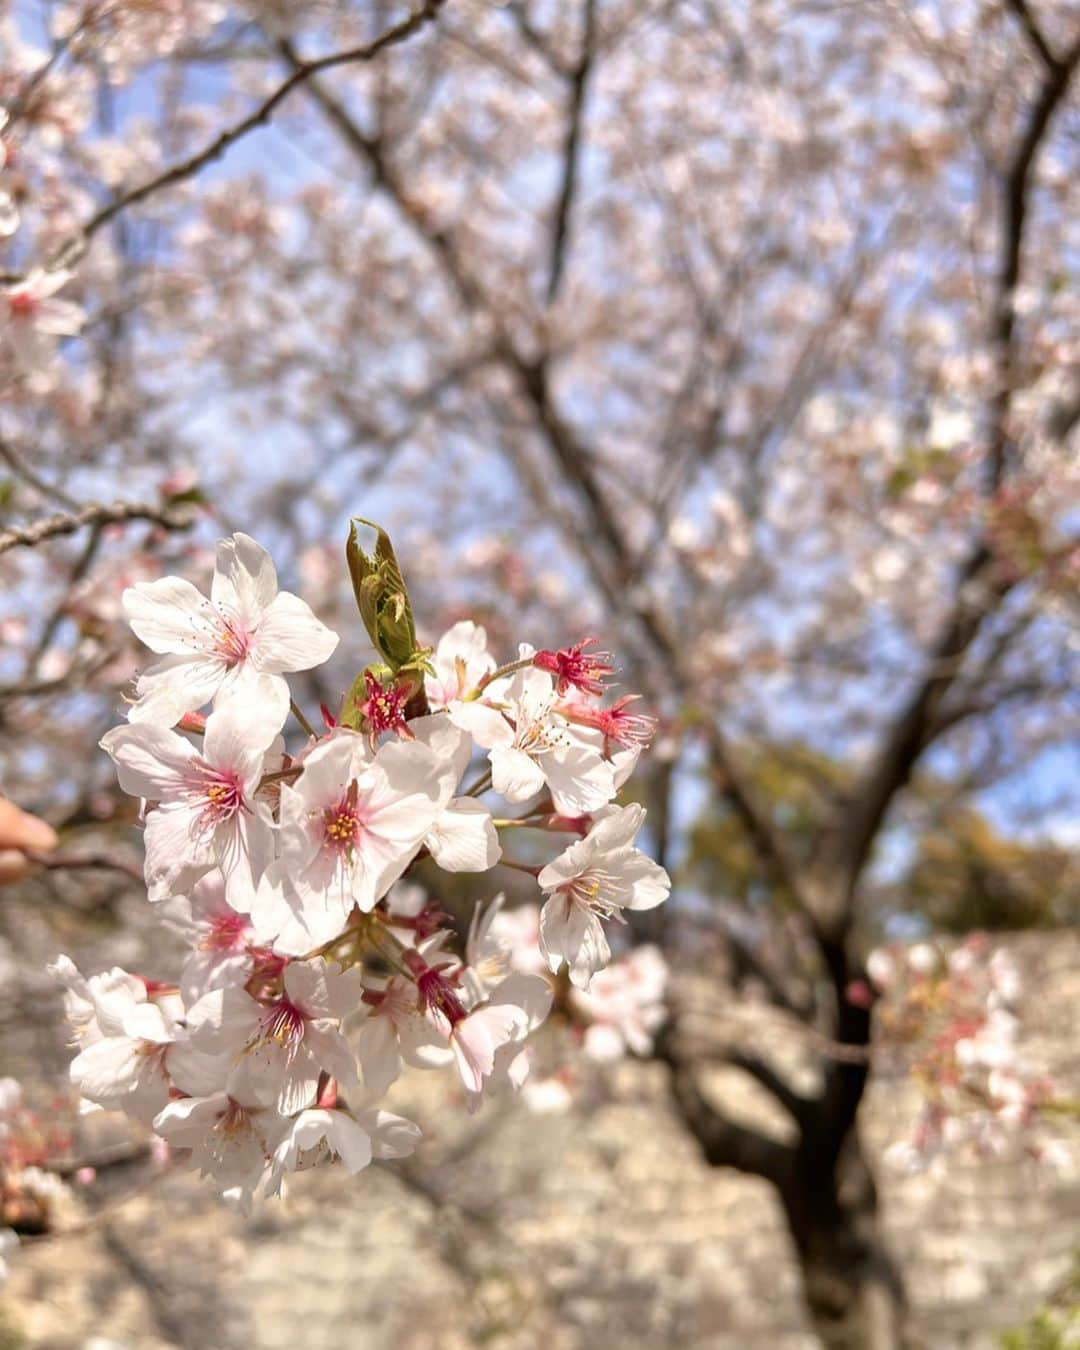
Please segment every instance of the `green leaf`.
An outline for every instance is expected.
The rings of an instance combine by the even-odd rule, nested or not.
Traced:
[[[418,651],[413,614],[406,587],[389,536],[380,526],[364,518],[352,517],[346,548],[346,556],[359,613],[373,645],[393,672],[406,668],[414,669],[425,660],[425,653]],[[359,526],[375,531],[375,549],[370,555],[361,546]]]

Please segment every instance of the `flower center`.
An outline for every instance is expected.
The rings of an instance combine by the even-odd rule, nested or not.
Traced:
[[[618,918],[621,907],[614,897],[617,893],[614,876],[602,869],[594,868],[568,881],[561,889],[571,900],[603,918]]]
[[[359,802],[359,790],[355,779],[340,800],[323,812],[323,831],[325,844],[336,852],[348,856],[357,848],[364,830],[364,818]]]
[[[569,740],[559,727],[546,719],[539,718],[532,720],[519,719],[515,733],[515,748],[533,757],[548,752]]]
[[[213,1128],[226,1136],[233,1136],[250,1127],[250,1116],[248,1110],[235,1100],[229,1097],[225,1108],[218,1118]]]
[[[246,658],[251,649],[253,636],[236,616],[230,614],[218,605],[213,628],[213,640],[217,653],[230,668],[238,664]]]
[[[214,771],[205,789],[202,819],[206,825],[214,826],[235,816],[245,806],[242,783],[235,773]]]
[[[262,1020],[262,1039],[275,1041],[282,1046],[295,1048],[304,1038],[306,1021],[304,1013],[283,996],[269,1007]]]
[[[210,951],[225,952],[242,949],[246,944],[246,933],[247,921],[246,916],[238,913],[215,916],[211,921],[209,931],[202,938],[199,944],[201,950]]]

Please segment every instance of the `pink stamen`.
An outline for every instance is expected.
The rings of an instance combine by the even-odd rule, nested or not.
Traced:
[[[360,707],[372,737],[391,730],[400,735],[409,736],[405,715],[405,709],[410,692],[395,685],[385,686],[369,671],[364,671],[364,677],[367,697]]]
[[[210,930],[200,941],[200,949],[207,951],[227,952],[243,950],[246,944],[247,918],[241,914],[231,912],[215,916],[210,923]]]
[[[206,776],[208,781],[205,790],[202,817],[206,824],[213,826],[231,818],[246,807],[243,790],[243,782],[235,771],[208,769]]]
[[[305,1014],[285,997],[281,997],[267,1009],[261,1021],[262,1039],[276,1041],[283,1046],[294,1047],[303,1040],[306,1024]]]

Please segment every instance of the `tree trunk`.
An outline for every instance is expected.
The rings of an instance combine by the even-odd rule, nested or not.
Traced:
[[[812,1135],[798,1151],[799,1157],[790,1179],[778,1189],[801,1266],[806,1304],[814,1327],[826,1350],[901,1350],[907,1343],[904,1329],[906,1305],[902,1279],[888,1252],[880,1228],[876,1189],[855,1129],[850,1130],[833,1167],[823,1166],[821,1157],[815,1159]]]

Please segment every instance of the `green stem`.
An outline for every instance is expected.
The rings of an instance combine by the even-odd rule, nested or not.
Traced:
[[[501,666],[481,679],[477,687],[462,697],[464,701],[474,701],[480,697],[485,689],[495,680],[533,666],[534,662],[532,657],[527,657]]]

